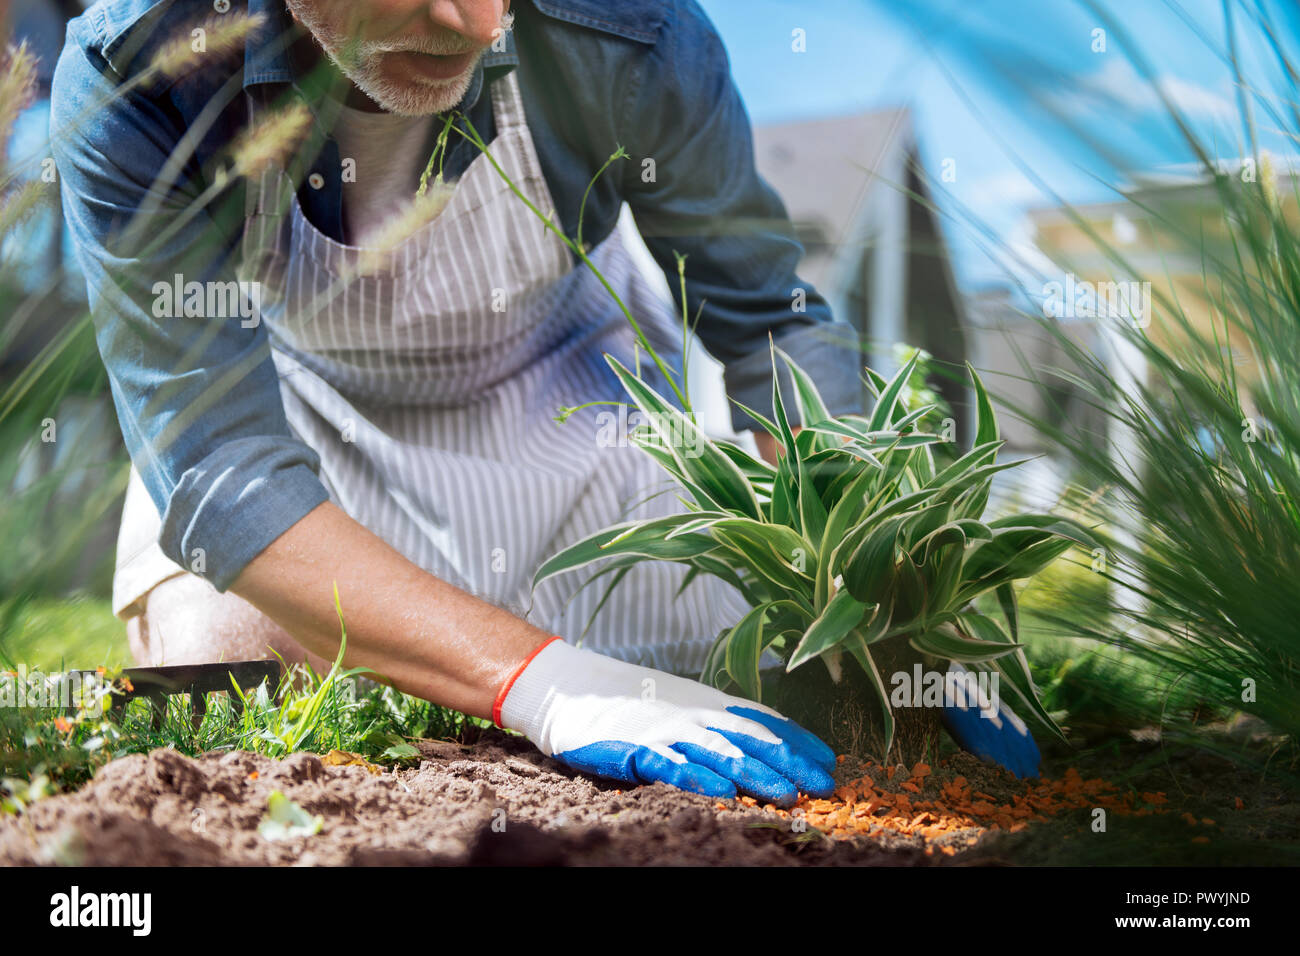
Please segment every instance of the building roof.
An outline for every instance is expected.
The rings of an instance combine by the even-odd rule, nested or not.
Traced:
[[[889,160],[915,153],[914,134],[909,110],[898,108],[759,126],[754,131],[756,160],[760,174],[779,192],[808,252],[800,271],[813,285],[824,285],[834,248],[853,241],[874,189],[899,187],[902,183],[886,182],[880,171],[895,168]]]

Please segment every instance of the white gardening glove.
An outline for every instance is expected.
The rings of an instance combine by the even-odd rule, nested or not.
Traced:
[[[624,662],[567,644],[557,637],[540,647],[502,687],[492,714],[497,725],[521,732],[543,752],[580,771],[633,783],[665,782],[678,788],[717,797],[731,797],[739,791],[781,806],[794,804],[799,792],[825,797],[833,791],[834,754],[821,740],[766,706],[722,693],[699,682]]]

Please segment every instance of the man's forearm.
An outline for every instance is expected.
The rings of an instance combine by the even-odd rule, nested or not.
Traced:
[[[338,654],[340,630],[332,593],[336,582],[347,635],[346,666],[366,666],[401,690],[475,716],[489,717],[498,688],[549,633],[424,571],[329,501],[316,507],[251,561],[229,588],[274,620],[309,651],[330,661]],[[761,455],[773,464],[781,447],[764,431],[754,435]]]
[[[347,635],[346,666],[367,666],[400,690],[474,716],[490,717],[495,693],[523,659],[550,635],[545,631],[424,571],[329,501],[309,512],[247,565],[230,588],[279,624],[309,651],[331,661],[338,654],[340,630],[332,593],[336,582]]]

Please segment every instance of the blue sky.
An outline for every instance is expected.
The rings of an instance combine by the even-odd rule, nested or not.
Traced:
[[[1225,58],[1225,31],[1221,0],[1131,0],[1101,4],[1104,16],[1077,0],[823,0],[811,4],[764,0],[700,0],[727,43],[735,79],[756,124],[906,105],[912,107],[923,160],[936,179],[943,159],[953,159],[956,178],[937,199],[957,217],[964,208],[1010,248],[1028,250],[1031,238],[1023,216],[1027,207],[1057,204],[1023,172],[1021,163],[1064,200],[1073,203],[1110,199],[1126,170],[1156,170],[1192,159],[1155,92],[1162,89],[1221,158],[1243,155],[1236,86]],[[1260,145],[1280,156],[1295,154],[1295,140],[1279,130],[1260,104],[1285,105],[1297,92],[1280,84],[1274,59],[1257,25],[1240,8],[1235,22],[1239,54],[1248,82],[1263,98],[1254,104]],[[961,285],[969,289],[1001,281],[1006,272],[983,253],[970,225],[949,220],[946,229]],[[1262,0],[1292,57],[1297,54],[1300,18],[1293,3]],[[1147,80],[1126,51],[1136,47],[1155,80]],[[791,50],[793,30],[804,30],[806,52]],[[1097,29],[1105,30],[1105,50],[1094,51]]]

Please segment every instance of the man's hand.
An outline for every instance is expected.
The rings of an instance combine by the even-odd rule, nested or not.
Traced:
[[[1037,746],[1025,723],[1003,702],[990,700],[976,682],[966,683],[974,675],[956,660],[949,663],[949,671],[960,676],[956,681],[944,680],[945,697],[942,720],[954,740],[964,749],[982,758],[991,760],[1021,778],[1037,776],[1041,757]]]
[[[793,805],[799,792],[826,797],[833,791],[834,754],[821,740],[768,707],[731,696],[700,683],[573,647],[556,638],[535,652],[501,688],[493,716],[499,725],[522,733],[542,751],[580,771],[633,783],[664,782],[682,789],[717,797],[734,797],[738,791],[781,806]]]
[[[762,458],[770,464],[776,465],[780,454],[784,454],[784,449],[768,431],[759,429],[754,432],[755,443]],[[803,426],[791,426],[792,435],[797,436]]]

